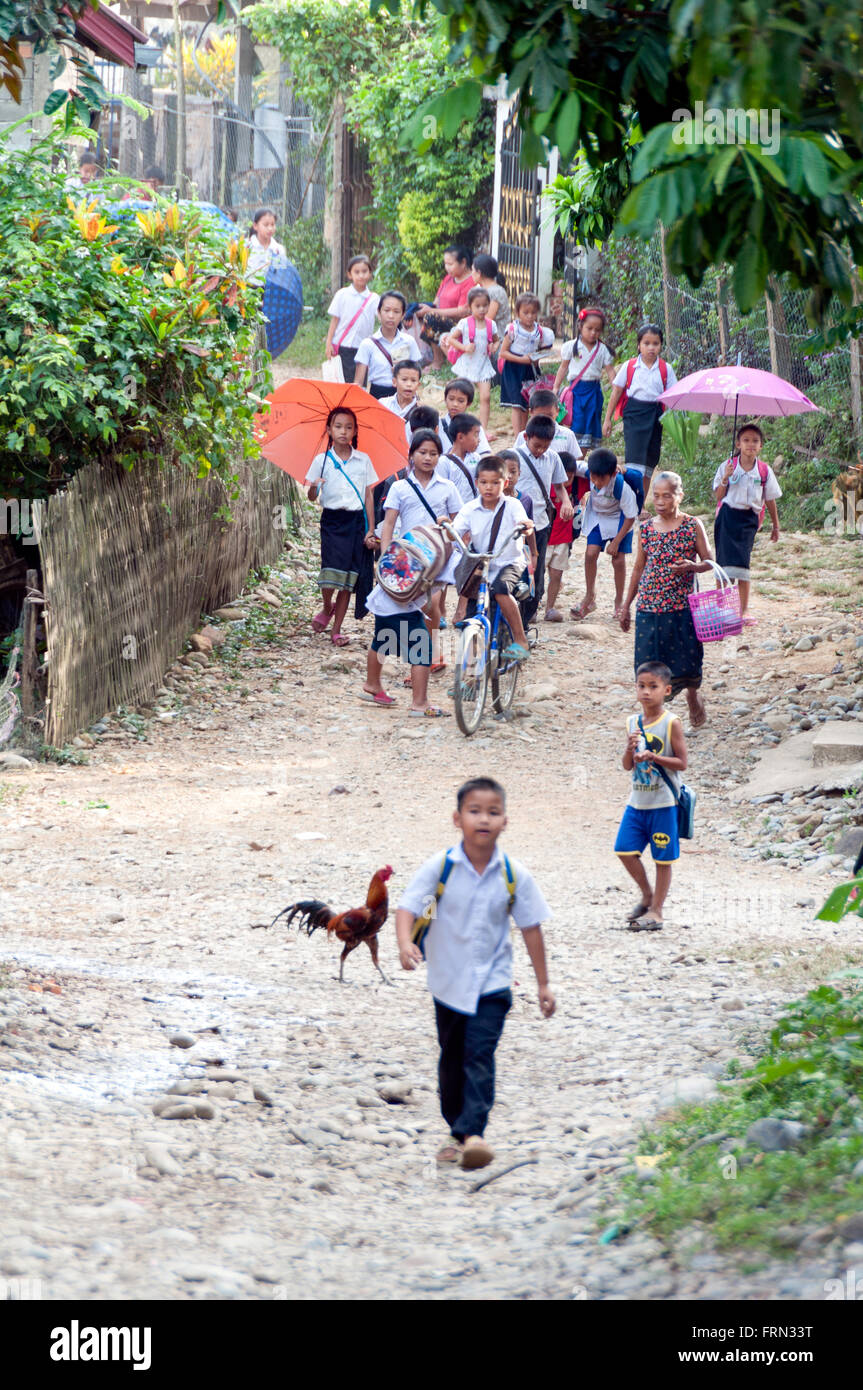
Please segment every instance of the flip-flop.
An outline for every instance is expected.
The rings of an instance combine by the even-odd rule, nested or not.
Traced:
[[[390,707],[396,704],[395,700],[385,692],[379,692],[375,693],[364,691],[360,691],[358,698],[364,701],[376,704],[382,707]]]
[[[570,616],[575,620],[581,620],[587,617],[588,615],[596,610],[596,604],[594,600],[588,604],[584,601],[577,606],[570,609]]]
[[[557,609],[549,609],[544,616],[544,622],[557,623],[563,622],[563,616]]]
[[[465,1141],[460,1160],[460,1166],[464,1169],[471,1170],[486,1166],[492,1162],[495,1156],[492,1148],[481,1136],[470,1136]]]
[[[742,619],[742,626],[749,627],[757,625],[758,619],[753,617],[745,616]]]
[[[328,615],[324,610],[322,610],[311,619],[311,628],[317,633],[321,633],[326,630],[333,616],[332,612]]]
[[[434,675],[446,670],[446,662],[439,662],[437,663],[433,663],[430,667],[430,675]]]
[[[339,647],[347,646],[350,642],[350,638],[346,635],[340,632],[331,634],[331,641],[334,646]]]
[[[438,1151],[436,1155],[436,1162],[442,1165],[455,1164],[459,1163],[463,1150],[463,1144],[453,1138],[442,1146]]]
[[[419,717],[433,719],[445,717],[449,717],[449,712],[434,706],[428,706],[422,710],[411,709],[409,712],[410,717]]]
[[[656,931],[661,930],[663,926],[663,922],[642,917],[629,923],[627,930],[632,931]]]
[[[626,917],[627,922],[634,922],[647,913],[650,906],[649,902],[639,901]]]

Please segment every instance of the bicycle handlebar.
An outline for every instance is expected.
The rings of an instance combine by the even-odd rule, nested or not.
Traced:
[[[447,532],[465,556],[469,555],[479,561],[489,561],[504,549],[514,539],[525,531],[525,523],[519,523],[505,540],[499,544],[497,551],[481,553],[470,550],[461,537],[455,530],[450,521],[444,520],[439,523],[441,529]]]

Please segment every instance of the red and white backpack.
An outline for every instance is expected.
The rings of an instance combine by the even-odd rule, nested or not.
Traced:
[[[620,418],[623,412],[639,358],[635,357],[627,362],[625,387],[614,413],[615,418]],[[668,365],[660,356],[658,363],[663,390],[667,389],[668,377]]]

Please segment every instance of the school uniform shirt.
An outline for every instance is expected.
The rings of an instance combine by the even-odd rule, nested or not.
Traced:
[[[396,481],[390,488],[384,501],[384,512],[395,508],[399,513],[397,524],[398,534],[404,534],[417,526],[434,525],[433,519],[413,488],[419,489],[434,514],[435,520],[442,515],[453,516],[461,510],[462,500],[453,483],[436,469],[428,485],[424,487],[412,472],[410,482],[406,479]]]
[[[557,453],[568,452],[577,460],[582,457],[582,451],[572,430],[560,424],[556,424],[555,435],[549,447]],[[523,430],[516,439],[515,448],[528,453],[526,435]]]
[[[363,339],[357,351],[356,364],[365,365],[368,369],[366,386],[381,386],[392,385],[394,367],[401,361],[410,360],[420,365],[420,352],[415,339],[407,333],[401,330],[397,331],[392,341],[385,339],[380,329],[374,334]]]
[[[475,1014],[480,996],[510,987],[512,980],[512,952],[509,924],[509,895],[504,875],[502,851],[498,843],[484,872],[480,875],[468,860],[462,842],[451,851],[452,868],[425,939],[426,983],[434,998],[457,1012]],[[552,916],[546,900],[523,863],[510,858],[516,886],[511,916],[517,927],[523,930],[540,924]],[[434,897],[439,880],[443,856],[442,850],[424,862],[402,895],[397,907],[419,916]]]
[[[248,238],[249,256],[245,278],[248,283],[261,283],[265,280],[267,272],[273,264],[279,261],[287,261],[286,248],[273,237],[267,247],[263,247],[255,233]]]
[[[566,342],[561,349],[562,360],[569,362],[568,380],[572,381],[581,371],[584,363],[592,354],[597,344],[590,348],[579,339]],[[579,382],[587,382],[601,380],[603,370],[614,361],[613,355],[605,345],[600,342],[599,349],[590,364],[579,377]]]
[[[537,481],[523,456],[527,456],[543,482],[550,501],[552,485],[559,484],[565,488],[567,480],[565,469],[559,455],[550,447],[539,459],[532,456],[527,449],[519,449],[520,472],[518,481],[520,492],[525,493],[533,499],[534,522],[538,537],[549,527],[548,509]]]
[[[621,513],[624,517],[637,519],[639,510],[635,494],[624,480],[619,501],[614,495],[614,486],[617,475],[613,475],[603,487],[597,487],[591,474],[590,492],[585,496],[581,532],[586,538],[595,526],[599,527],[601,538],[605,540],[613,539],[619,530]]]
[[[451,450],[453,442],[449,434],[449,426],[451,422],[451,417],[448,413],[440,417],[438,428],[438,434],[447,452]],[[478,447],[475,455],[469,457],[480,457],[492,454],[492,449],[484,428],[480,426]]]
[[[459,493],[462,504],[473,500],[477,496],[476,483],[476,471],[480,456],[478,452],[466,456],[461,462],[475,482],[472,488],[458,463],[453,459],[443,456],[437,465],[436,474],[446,477],[453,483]]]
[[[397,393],[390,396],[379,398],[379,403],[404,420],[417,404],[416,397],[403,405],[399,403]]]
[[[771,468],[767,464],[767,478],[763,488],[756,461],[748,472],[742,468],[738,459],[722,504],[737,510],[753,509],[758,515],[766,501],[776,500],[782,496],[782,491]],[[713,481],[714,490],[724,482],[724,471],[726,463],[719,466]]]
[[[497,553],[489,568],[489,580],[495,579],[502,569],[509,565],[516,565],[521,571],[526,565],[523,537],[514,537],[501,548],[501,542],[517,525],[526,523],[528,516],[521,502],[516,498],[503,495],[502,499],[504,510],[495,547]],[[455,529],[462,536],[469,531],[471,535],[470,547],[476,552],[485,553],[490,549],[491,531],[500,502],[492,509],[484,508],[481,498],[477,498],[463,506],[453,523]]]
[[[505,328],[501,330],[501,339],[511,333],[511,341],[509,351],[516,355],[537,357],[542,355],[552,347],[554,342],[554,335],[553,330],[536,324],[533,329],[528,330],[516,319]]]
[[[333,336],[333,344],[348,348],[356,349],[367,336],[373,331],[379,295],[367,289],[359,293],[352,284],[343,287],[336,292],[329,306],[328,313],[330,317],[337,317],[339,321]],[[346,334],[345,331],[362,304],[362,311]]]
[[[338,459],[347,479],[333,461],[333,453],[329,458],[323,453],[316,456],[313,460],[305,480],[307,485],[323,477],[322,485],[317,495],[322,508],[350,511],[362,511],[367,487],[376,485],[378,479],[369,456],[353,448],[350,457],[346,460]],[[348,478],[352,480],[360,496],[351,488]]]
[[[663,383],[658,361],[648,368],[639,354],[636,360],[632,381],[627,393],[628,399],[636,399],[649,402],[656,401],[665,390],[671,388],[678,380],[671,365],[667,363],[667,383]],[[626,389],[627,363],[623,363],[613,380],[614,385]]]

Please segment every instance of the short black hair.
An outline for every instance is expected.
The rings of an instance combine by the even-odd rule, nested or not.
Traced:
[[[543,387],[537,387],[530,393],[528,405],[529,410],[552,407],[557,408],[559,404],[558,398],[554,391]]]
[[[460,378],[454,378],[448,382],[444,388],[444,401],[450,392],[457,390],[467,396],[468,404],[472,404],[475,394],[475,390],[473,385],[468,379]]]
[[[615,473],[618,467],[616,454],[612,450],[605,448],[599,448],[592,451],[587,460],[588,469],[589,473],[607,477]]]
[[[661,347],[664,343],[664,334],[660,325],[653,322],[645,322],[640,325],[637,330],[637,345],[641,343],[642,339],[647,333],[651,333],[659,337]]]
[[[409,369],[416,372],[421,377],[421,364],[413,359],[403,359],[396,363],[393,369],[393,377],[395,378],[404,370]]]
[[[145,180],[156,179],[160,184],[164,184],[165,180],[165,176],[164,171],[160,165],[150,165],[144,169],[143,176]]]
[[[347,267],[348,274],[356,264],[366,264],[371,271],[371,262],[369,256],[362,254],[354,255],[348,262]]]
[[[98,168],[101,168],[98,158],[95,152],[86,148],[80,155],[78,161],[79,168],[88,165],[94,165]]]
[[[506,469],[506,461],[501,457],[497,455],[488,455],[479,459],[476,469],[476,476],[483,472],[493,472],[501,478],[505,477]]]
[[[477,777],[469,780],[460,787],[457,793],[457,808],[460,812],[466,798],[474,791],[486,791],[499,795],[505,807],[506,801],[506,794],[504,788],[494,779],[487,777]]]
[[[566,472],[577,472],[577,461],[574,456],[568,451],[560,451],[559,456]]]
[[[555,438],[556,427],[554,422],[543,415],[529,419],[525,432],[526,438],[537,437],[550,443]]]
[[[408,450],[409,458],[412,458],[417,449],[424,443],[431,442],[437,447],[439,457],[444,450],[438,435],[434,430],[422,428],[413,433]]]
[[[422,404],[416,404],[406,417],[412,431],[423,429],[436,431],[439,423],[439,413],[434,407]]]
[[[643,673],[655,674],[669,686],[672,681],[672,673],[669,667],[663,662],[656,660],[649,660],[639,664],[636,670],[636,678]]]
[[[467,413],[462,413],[451,417],[447,430],[447,432],[453,442],[455,442],[460,434],[466,434],[475,428],[480,427],[480,420],[476,417]]]
[[[392,298],[401,304],[403,316],[407,308],[407,302],[405,297],[399,290],[387,290],[380,294],[377,307],[378,313],[385,300]]]
[[[735,438],[738,443],[741,435],[746,431],[755,431],[759,436],[763,446],[764,441],[764,434],[760,426],[756,423],[752,421],[747,421],[739,425]]]

